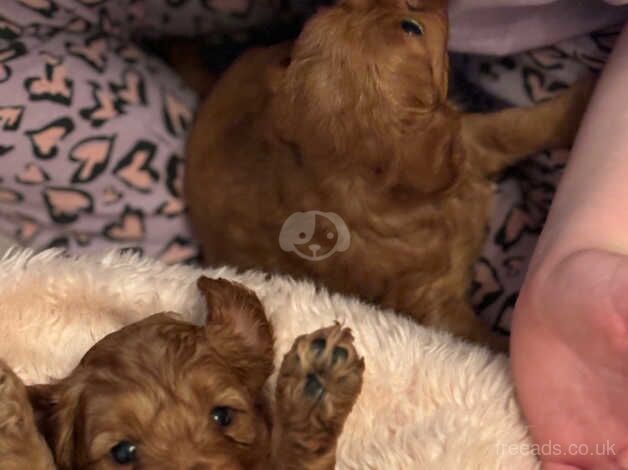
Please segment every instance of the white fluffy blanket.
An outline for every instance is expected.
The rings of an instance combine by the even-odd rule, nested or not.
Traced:
[[[424,470],[525,470],[538,468],[538,462],[529,452],[527,431],[515,401],[506,358],[417,325],[388,311],[382,311],[350,298],[330,294],[309,284],[284,277],[270,277],[258,272],[237,275],[229,268],[202,270],[181,266],[171,267],[130,256],[108,255],[101,258],[67,258],[52,250],[35,255],[25,251],[11,253],[0,260],[0,354],[29,383],[44,381],[67,374],[89,347],[104,335],[126,324],[160,311],[171,310],[179,312],[192,322],[203,322],[205,311],[194,282],[201,273],[235,279],[249,286],[259,295],[274,326],[277,338],[277,364],[296,336],[338,321],[354,329],[357,349],[365,357],[366,369],[363,391],[348,421],[339,445],[337,468],[361,470],[419,469]]]

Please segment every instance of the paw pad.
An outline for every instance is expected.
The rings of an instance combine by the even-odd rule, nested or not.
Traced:
[[[346,361],[348,357],[348,352],[345,348],[341,347],[334,347],[332,354],[332,364],[336,364],[340,362]]]
[[[317,356],[319,356],[325,350],[327,342],[324,338],[317,338],[311,342],[310,348],[313,353]]]
[[[312,398],[316,398],[322,394],[324,390],[324,388],[319,379],[315,374],[311,373],[306,376],[306,381],[304,389],[307,395]]]

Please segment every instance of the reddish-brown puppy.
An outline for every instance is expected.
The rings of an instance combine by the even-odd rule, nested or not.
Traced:
[[[264,386],[273,369],[273,333],[256,295],[239,284],[201,277],[198,284],[209,305],[207,324],[200,327],[178,320],[171,314],[157,314],[105,337],[92,348],[69,377],[51,385],[30,387],[29,395],[36,412],[39,427],[47,440],[58,468],[64,470],[77,469],[194,470],[295,469],[330,470],[334,469],[336,443],[346,419],[361,389],[364,364],[353,347],[350,331],[337,325],[299,338],[284,359],[276,387],[277,405],[274,409]],[[49,462],[31,460],[27,467],[5,466],[22,456],[47,454],[42,440],[9,440],[0,422],[0,453],[5,449],[12,460],[2,460],[2,468],[50,469]],[[27,416],[24,435],[36,435],[36,428],[28,402],[3,393],[0,403],[13,403],[14,415]],[[24,388],[5,366],[3,370],[15,386]]]
[[[590,93],[590,83],[580,86],[551,101],[528,109],[512,109],[491,114],[462,114],[448,103],[447,12],[443,1],[346,0],[313,16],[295,43],[248,52],[226,72],[200,108],[188,142],[185,186],[191,219],[209,264],[226,263],[311,277],[336,291],[354,294],[409,314],[422,324],[437,326],[470,339],[503,347],[474,317],[467,298],[472,264],[478,254],[485,235],[489,205],[493,192],[490,177],[527,154],[546,148],[570,146]],[[282,225],[291,215],[311,211],[338,214],[349,233],[337,237],[334,220],[318,214],[315,231],[306,222],[282,229],[302,250],[300,254],[281,243]],[[334,251],[333,256],[313,261],[305,253],[320,255]]]

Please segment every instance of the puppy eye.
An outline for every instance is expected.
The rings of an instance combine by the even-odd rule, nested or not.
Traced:
[[[424,30],[422,25],[416,21],[412,19],[405,19],[401,22],[401,26],[404,32],[411,35],[419,36],[423,35]]]
[[[229,426],[232,422],[233,418],[233,411],[231,408],[223,406],[219,406],[212,409],[211,414],[212,419],[221,427],[225,427]]]
[[[115,463],[122,465],[126,465],[131,463],[135,461],[136,457],[136,446],[132,443],[128,441],[121,441],[111,448],[110,454]]]

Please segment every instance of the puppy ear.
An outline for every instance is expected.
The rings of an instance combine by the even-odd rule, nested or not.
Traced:
[[[0,469],[27,469],[52,470],[56,468],[53,463],[52,454],[48,446],[43,440],[34,420],[34,413],[27,394],[27,389],[23,382],[8,365],[0,358]]]
[[[39,429],[46,440],[53,454],[56,463],[59,468],[72,468],[76,460],[75,449],[75,425],[83,388],[82,382],[71,385],[63,381],[54,384],[29,386],[27,389],[30,401],[35,413],[35,418]]]
[[[273,333],[272,328],[266,317],[264,309],[259,299],[255,293],[241,284],[223,279],[211,279],[205,276],[201,276],[196,283],[205,299],[207,307],[207,325],[219,325],[228,329],[230,333],[238,337],[253,351],[262,355],[273,355]]]

